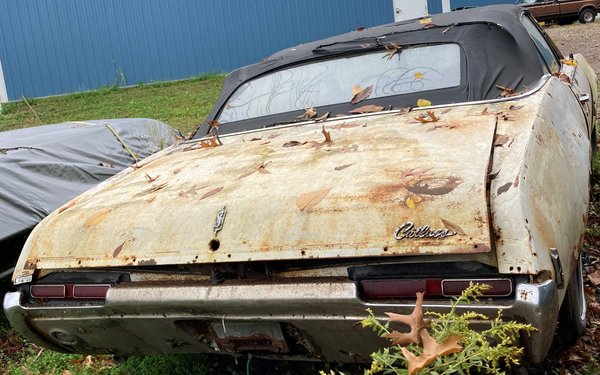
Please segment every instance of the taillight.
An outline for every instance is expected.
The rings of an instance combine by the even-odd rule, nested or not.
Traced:
[[[43,285],[38,284],[30,286],[30,294],[33,298],[44,299],[58,299],[71,300],[75,299],[98,300],[104,300],[108,291],[112,286],[109,284],[73,284],[51,285]]]
[[[512,279],[497,278],[493,279],[433,279],[375,279],[361,280],[359,283],[359,290],[360,296],[369,299],[415,298],[417,292],[425,292],[425,297],[436,298],[458,296],[469,286],[470,282],[490,285],[491,289],[484,291],[484,296],[489,297],[503,297],[510,296],[513,291]]]

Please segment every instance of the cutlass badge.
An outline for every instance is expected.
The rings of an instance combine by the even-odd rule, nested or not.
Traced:
[[[409,221],[405,223],[398,227],[394,233],[394,238],[397,240],[409,239],[414,238],[421,238],[440,239],[456,235],[457,232],[447,229],[433,229],[428,225],[416,227],[414,223]]]
[[[225,218],[227,211],[226,212],[226,207],[223,207],[218,213],[213,228],[215,236],[216,237],[218,232],[222,230],[224,223]]]

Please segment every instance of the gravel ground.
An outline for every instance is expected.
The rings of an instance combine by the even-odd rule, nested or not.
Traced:
[[[581,53],[596,72],[600,74],[600,20],[593,23],[587,24],[576,23],[566,26],[550,26],[545,28],[547,32],[565,56],[571,53]]]

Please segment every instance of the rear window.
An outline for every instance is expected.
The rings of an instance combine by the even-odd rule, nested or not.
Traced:
[[[310,108],[349,102],[353,95],[353,90],[362,89],[372,86],[372,91],[369,98],[385,97],[460,86],[461,80],[461,61],[460,48],[456,43],[404,48],[390,58],[388,53],[378,52],[318,61],[277,71],[254,79],[241,85],[232,95],[223,108],[218,119],[220,123],[226,123]]]

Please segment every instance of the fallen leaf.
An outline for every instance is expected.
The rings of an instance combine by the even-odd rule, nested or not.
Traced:
[[[224,187],[219,187],[214,189],[213,189],[203,195],[200,199],[201,200],[208,198],[220,192],[223,188]]]
[[[588,276],[588,278],[595,288],[596,287],[599,285],[600,285],[600,268],[592,273],[591,272]]]
[[[459,336],[449,336],[441,343],[437,343],[427,330],[423,329],[420,334],[423,345],[423,352],[418,356],[416,356],[406,348],[402,347],[401,350],[408,363],[408,374],[412,375],[416,374],[435,360],[436,358],[450,354],[460,352],[463,348],[458,342],[463,338]]]
[[[181,172],[181,169],[178,168],[172,171],[174,172],[171,172],[175,175]]]
[[[432,104],[432,102],[428,100],[424,99],[418,99],[417,102],[417,106],[420,107],[424,107],[431,106]]]
[[[559,76],[560,81],[565,82],[563,83],[571,84],[571,78],[567,75],[563,73],[562,72]]]
[[[253,141],[258,141],[263,139],[260,137],[256,137],[249,140],[252,142]]]
[[[416,72],[415,75],[415,79],[420,80],[424,78],[424,77],[423,73],[420,72]]]
[[[372,85],[371,85],[355,94],[354,94],[351,100],[351,104],[356,104],[368,98],[372,91]]]
[[[257,167],[257,171],[261,174],[270,174],[270,173],[266,168],[266,167],[270,162],[266,164],[263,162]]]
[[[365,30],[365,29],[366,28],[361,26],[357,28],[356,31],[361,32]]]
[[[331,188],[326,188],[328,189],[323,189],[302,194],[297,198],[296,203],[297,207],[302,211],[308,210],[314,207],[320,203],[330,192]]]
[[[340,171],[349,167],[354,164],[346,164],[344,165],[338,166],[334,168],[336,171]]]
[[[486,107],[482,110],[481,115],[487,115],[489,114],[488,109],[487,107]]]
[[[413,118],[419,122],[424,124],[425,123],[437,122],[440,119],[438,119],[433,111],[429,111],[425,114],[422,114],[417,117]]]
[[[518,110],[524,107],[524,105],[511,105],[509,108],[509,110]]]
[[[324,143],[330,143],[332,142],[330,132],[325,129],[323,125],[322,129],[322,133],[324,134],[325,139]]]
[[[157,175],[156,177],[152,177],[148,174],[145,174],[145,177],[148,183],[149,183],[153,182],[161,176]]]
[[[388,46],[385,46],[386,51],[388,52],[383,56],[389,60],[390,60],[394,57],[393,56],[397,54],[401,51],[402,47],[397,44],[393,42]]]
[[[62,375],[72,375],[72,372],[70,370],[66,369],[64,369],[61,374]]]
[[[432,22],[432,19],[430,18],[423,18],[425,19],[421,19],[419,22],[422,24],[427,24]]]
[[[169,184],[166,182],[161,184],[155,185],[154,185],[149,189],[142,194],[148,193],[155,192],[167,186]]]
[[[316,116],[317,115],[317,111],[312,107],[310,108],[305,109],[305,113],[303,115],[299,116],[298,115],[298,119],[307,120],[312,118]]]
[[[114,249],[112,256],[114,258],[116,258],[118,256],[122,249],[125,243],[124,241],[123,243],[122,243]]]
[[[357,85],[354,86],[352,92],[352,96],[355,96],[356,95],[362,91],[361,86],[357,84]]]
[[[308,142],[291,141],[290,141],[283,144],[283,147],[293,147],[306,144]]]
[[[575,60],[567,59],[561,59],[561,62],[566,65],[573,66],[577,66],[577,62]]]
[[[503,91],[500,93],[500,97],[508,97],[512,96],[516,94],[515,90],[501,85],[496,84],[495,87]]]
[[[220,146],[220,144],[216,137],[212,136],[214,137],[210,137],[205,140],[201,140],[200,143],[200,148],[207,148],[216,147]]]
[[[315,122],[319,122],[327,120],[327,119],[329,116],[329,112],[324,112],[326,113],[314,119]]]
[[[385,108],[384,107],[376,105],[367,105],[355,109],[349,112],[355,114],[360,114],[377,112],[381,111]]]
[[[63,206],[58,210],[58,213],[61,213],[70,208],[74,206],[77,202],[76,200],[71,200],[70,202]]]
[[[425,326],[425,323],[423,319],[423,314],[422,307],[424,292],[417,292],[416,295],[417,299],[413,311],[410,315],[399,314],[387,312],[384,314],[388,315],[390,322],[398,322],[409,326],[411,330],[407,333],[402,333],[397,331],[393,331],[390,333],[383,336],[382,337],[392,340],[392,345],[407,345],[411,343],[416,343],[417,345],[421,341],[419,333]]]
[[[458,225],[442,218],[440,218],[440,219],[446,228],[452,231],[458,233],[456,234],[466,235],[466,234],[462,228]]]
[[[409,196],[406,200],[406,204],[408,208],[413,209],[417,208],[416,207],[416,206],[412,198],[410,197]]]
[[[507,143],[510,139],[507,135],[500,134],[496,134],[494,138],[494,146],[499,147],[500,147]]]

